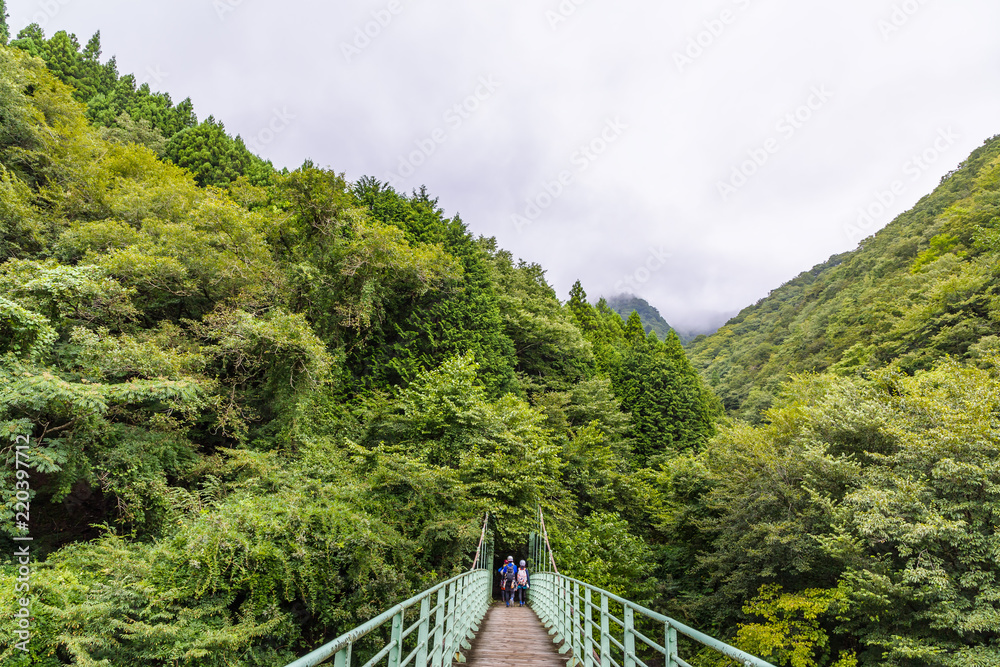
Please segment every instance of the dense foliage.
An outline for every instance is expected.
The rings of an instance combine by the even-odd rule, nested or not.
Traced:
[[[684,579],[677,582],[676,610],[722,627],[739,626],[738,641],[745,649],[795,665],[912,665],[991,665],[1000,660],[1000,579],[996,556],[1000,545],[996,522],[1000,506],[1000,374],[1000,360],[992,357],[984,369],[964,367],[952,360],[911,377],[893,368],[871,374],[868,378],[806,375],[795,378],[767,415],[767,425],[737,424],[724,428],[705,451],[665,464],[658,478],[669,498],[656,521]]]

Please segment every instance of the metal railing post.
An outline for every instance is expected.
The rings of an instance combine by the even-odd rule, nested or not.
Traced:
[[[676,659],[678,649],[677,642],[677,631],[669,622],[665,624],[665,641],[664,645],[666,652],[665,667],[678,667]]]
[[[335,654],[334,661],[334,667],[349,667],[350,663],[351,645],[349,644],[348,646],[340,650]]]
[[[624,663],[625,667],[635,667],[635,646],[634,623],[634,611],[630,605],[624,605],[624,657]]]
[[[571,650],[572,645],[571,628],[569,620],[569,583],[567,579],[559,576],[559,621],[560,631],[559,636],[561,637],[562,645],[559,650],[559,654],[564,654]]]
[[[584,667],[594,667],[594,649],[592,612],[591,591],[589,587],[585,589],[585,612],[584,635]]]
[[[606,594],[601,592],[601,617],[600,626],[601,630],[600,643],[600,658],[602,667],[611,667],[610,645],[609,610],[609,601]]]
[[[582,630],[581,626],[582,618],[580,606],[581,602],[580,589],[579,583],[574,582],[573,600],[572,630],[574,663],[578,665],[581,661],[582,651]]]
[[[420,611],[420,623],[418,631],[418,649],[415,658],[415,663],[417,667],[426,667],[427,663],[429,634],[430,599],[428,595],[421,600]]]
[[[468,645],[465,628],[466,628],[467,613],[466,604],[466,582],[464,578],[457,582],[457,591],[454,605],[457,627],[454,639],[454,657],[457,662],[465,662],[464,656],[460,650]]]
[[[460,608],[461,618],[461,628],[467,628],[460,642],[460,647],[470,650],[471,646],[470,640],[475,638],[474,630],[479,628],[475,627],[474,610],[474,592],[473,581],[468,576],[462,580],[462,603]]]
[[[399,667],[401,661],[402,645],[402,635],[404,610],[400,610],[397,614],[394,615],[392,620],[391,641],[393,645],[389,652],[388,659],[388,667]]]
[[[442,667],[443,663],[443,653],[445,617],[445,609],[446,591],[444,585],[438,590],[433,637],[433,650],[431,658],[431,667]]]
[[[453,582],[448,587],[448,591],[446,599],[446,627],[443,664],[450,664],[454,658],[454,637],[456,633],[455,624],[455,594],[457,586],[457,582]]]
[[[554,579],[554,617],[555,627],[557,631],[556,636],[556,641],[559,642],[563,636],[563,609],[562,586],[561,576],[556,575]]]

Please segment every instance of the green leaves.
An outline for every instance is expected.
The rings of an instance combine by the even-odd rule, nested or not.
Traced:
[[[789,665],[793,667],[813,667],[824,664],[830,664],[834,667],[854,667],[858,664],[854,651],[842,651],[835,662],[831,662],[828,632],[821,624],[824,620],[828,624],[842,595],[838,590],[807,589],[797,593],[783,593],[780,586],[766,585],[761,587],[758,596],[744,606],[743,611],[748,614],[761,617],[762,622],[741,624],[737,636],[737,646],[753,655],[774,661],[779,665]]]
[[[993,636],[1000,613],[997,523],[1000,512],[1000,425],[1000,383],[996,367],[975,370],[947,360],[933,370],[909,377],[891,369],[875,373],[868,380],[806,375],[795,380],[767,416],[769,423],[755,427],[737,423],[723,429],[697,461],[696,485],[682,484],[684,467],[672,461],[666,533],[685,537],[696,572],[712,578],[707,597],[687,606],[729,625],[738,621],[741,646],[773,655],[782,664],[828,664],[855,649],[859,665],[966,664],[958,657],[972,651],[983,660],[1000,658]],[[718,614],[757,595],[743,610],[764,618],[750,623]]]
[[[12,355],[17,358],[25,358],[32,361],[39,361],[50,352],[57,338],[56,330],[51,326],[47,318],[3,297],[0,297],[0,353]]]
[[[548,439],[542,427],[543,417],[522,400],[510,395],[490,401],[477,375],[477,367],[469,355],[447,361],[441,367],[418,376],[389,407],[386,415],[372,424],[362,441],[370,446],[386,446],[420,460],[429,466],[455,469],[467,495],[496,516],[502,536],[512,539],[530,529],[533,508],[544,498],[558,493],[559,463],[555,446]]]
[[[653,581],[649,578],[653,567],[651,548],[641,539],[631,534],[629,524],[616,513],[597,512],[582,519],[581,526],[568,530],[553,530],[551,536],[552,546],[560,573],[573,577],[632,600],[647,600],[652,593]]]

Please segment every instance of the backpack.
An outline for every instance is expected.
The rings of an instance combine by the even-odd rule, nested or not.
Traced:
[[[504,565],[503,577],[500,581],[500,588],[506,591],[512,589],[514,586],[514,581],[517,577],[516,573],[517,571],[517,566],[512,563],[508,563],[507,565]],[[513,566],[513,571],[510,570]]]
[[[527,573],[526,568],[521,568],[517,574],[517,582],[519,586],[526,586],[528,582]]]

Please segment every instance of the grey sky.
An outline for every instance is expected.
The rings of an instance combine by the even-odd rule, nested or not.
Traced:
[[[12,30],[37,21],[49,35],[62,28],[85,40],[101,29],[105,58],[115,54],[121,70],[180,100],[190,95],[200,119],[212,114],[277,166],[297,167],[307,157],[352,179],[370,174],[408,191],[425,183],[448,213],[459,212],[475,234],[491,235],[517,256],[543,265],[562,299],[578,277],[591,297],[628,289],[652,302],[680,330],[715,325],[803,270],[849,248],[911,206],[984,140],[1000,132],[1000,4],[993,0],[847,0],[828,2],[781,0],[536,0],[315,2],[250,0],[13,0],[8,3]]]

